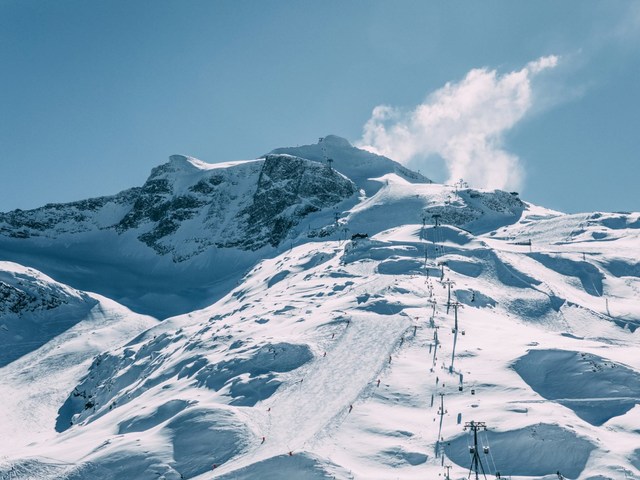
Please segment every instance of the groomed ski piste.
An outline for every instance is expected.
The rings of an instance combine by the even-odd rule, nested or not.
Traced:
[[[522,202],[514,192],[492,192],[416,181],[391,170],[376,176],[360,175],[358,195],[340,204],[344,210],[325,209],[303,218],[278,247],[258,261],[240,278],[227,281],[227,293],[207,307],[158,321],[135,313],[99,295],[66,288],[67,295],[94,300],[90,316],[0,369],[2,427],[1,478],[325,479],[395,479],[466,478],[470,473],[472,437],[464,425],[487,425],[479,433],[480,458],[488,478],[539,479],[640,479],[640,359],[637,327],[640,323],[640,213],[598,213],[567,215]],[[331,152],[335,169],[352,160],[342,142]],[[309,146],[278,153],[311,157]],[[25,268],[3,262],[3,271]]]

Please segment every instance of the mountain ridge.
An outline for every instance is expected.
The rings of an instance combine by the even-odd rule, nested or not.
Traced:
[[[8,271],[31,271],[22,289],[32,291],[43,277],[58,289],[95,302],[91,314],[120,331],[95,347],[82,349],[82,362],[70,368],[82,337],[72,327],[2,368],[0,391],[14,399],[3,411],[14,439],[7,458],[0,461],[0,474],[19,472],[18,478],[124,478],[266,478],[339,479],[436,478],[450,463],[452,478],[466,478],[471,460],[464,424],[481,421],[490,428],[481,434],[482,462],[487,471],[523,480],[569,478],[596,480],[640,477],[640,363],[637,359],[640,281],[637,254],[640,243],[640,213],[592,213],[569,215],[527,203],[516,193],[437,184],[387,159],[354,148],[345,140],[330,135],[315,145],[277,149],[259,159],[213,165],[179,154],[154,169],[144,185],[114,196],[55,207],[39,213],[0,216],[0,252],[6,257],[29,262],[40,254],[43,274],[17,264],[0,263]],[[128,306],[155,305],[162,323],[136,314],[90,291],[116,282],[109,296]],[[212,218],[228,246],[217,246],[206,220]],[[22,238],[10,234],[41,226],[51,232]],[[55,393],[44,379],[48,368],[59,372]],[[38,379],[36,392],[24,379],[27,364]],[[80,288],[72,290],[57,274],[69,275]],[[67,209],[67,216],[56,227],[51,217]],[[91,323],[81,320],[78,329],[86,336]],[[207,233],[207,246],[189,241]],[[39,400],[44,405],[35,416],[29,410]],[[84,246],[72,239],[86,234]],[[28,427],[33,417],[43,426]],[[92,283],[98,273],[105,284]]]

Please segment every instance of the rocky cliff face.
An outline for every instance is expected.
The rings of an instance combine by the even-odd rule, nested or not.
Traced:
[[[172,254],[174,261],[179,262],[210,247],[256,250],[269,245],[276,248],[300,220],[310,213],[330,207],[352,196],[356,191],[355,184],[335,171],[318,163],[287,155],[269,155],[261,160],[243,163],[225,168],[203,169],[194,176],[192,171],[185,175],[191,177],[188,182],[179,181],[176,176],[190,161],[187,157],[174,156],[169,164],[157,168],[142,188],[131,209],[114,228],[119,232],[135,229],[142,231],[137,238],[160,254]]]
[[[394,174],[408,182],[416,184],[431,183],[431,180],[417,172],[412,171],[393,160],[353,146],[345,139],[335,135],[330,135],[321,138],[317,144],[304,145],[296,147],[286,147],[274,149],[271,153],[277,155],[285,154],[297,156],[326,164],[330,158],[333,168],[345,175],[369,196],[374,195],[384,183],[381,178],[389,174]]]
[[[124,214],[140,193],[140,188],[134,188],[112,196],[101,197],[63,204],[48,204],[39,208],[25,211],[20,209],[0,214],[0,235],[11,238],[24,239],[35,237],[55,238],[65,234],[75,234],[95,230],[109,228],[120,216]]]
[[[210,164],[183,155],[173,155],[167,163],[154,168],[144,184],[115,195],[62,204],[50,204],[28,211],[17,210],[0,214],[0,260],[9,260],[31,266],[73,287],[98,293],[114,299],[136,311],[162,318],[184,312],[198,305],[204,307],[224,293],[223,282],[237,280],[259,259],[275,254],[280,246],[300,237],[303,221],[317,228],[334,224],[334,211],[346,209],[357,201],[358,186],[342,174],[322,163],[288,154],[271,154],[255,160]],[[6,288],[5,294],[23,302],[28,300]]]
[[[60,284],[34,270],[7,262],[0,262],[0,318],[12,314],[23,316],[29,313],[42,312],[55,309],[63,305],[81,303],[95,304],[96,302],[87,295]]]
[[[434,223],[437,216],[441,224],[452,225],[472,231],[477,234],[484,233],[502,226],[515,223],[521,216],[526,207],[515,191],[511,193],[499,190],[491,191],[480,191],[468,188],[449,193],[443,201],[432,204],[423,209],[423,220],[428,224]]]
[[[174,262],[181,262],[211,247],[256,250],[269,245],[276,248],[296,224],[308,214],[333,206],[356,193],[356,187],[350,180],[330,168],[319,163],[288,155],[268,155],[262,159],[219,166],[205,164],[189,157],[174,154],[168,163],[155,168],[143,186],[131,189],[114,196],[97,198],[66,204],[52,204],[30,211],[16,211],[0,214],[0,235],[18,239],[41,237],[55,240],[68,235],[80,235],[101,230],[111,230],[123,235],[130,232],[135,234],[135,238],[161,255],[170,255]]]
[[[89,310],[97,304],[96,300],[85,293],[68,287],[35,270],[13,263],[0,261],[0,367],[39,347],[54,337],[72,326],[83,318]]]
[[[238,220],[246,223],[247,238],[242,240],[239,245],[245,248],[258,249],[268,243],[276,247],[286,236],[288,231],[307,215],[334,205],[356,193],[356,187],[350,180],[328,167],[299,158],[286,155],[267,155],[259,177],[252,204],[239,213]]]

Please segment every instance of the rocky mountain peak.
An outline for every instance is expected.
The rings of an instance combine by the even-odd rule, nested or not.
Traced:
[[[416,172],[410,170],[393,160],[353,146],[347,139],[334,135],[329,135],[325,137],[320,137],[318,143],[293,147],[277,148],[269,153],[274,154],[288,154],[324,163],[330,163],[331,167],[351,179],[359,188],[364,190],[368,196],[375,194],[384,183],[381,179],[384,175],[394,174],[411,183],[431,183],[431,180]]]

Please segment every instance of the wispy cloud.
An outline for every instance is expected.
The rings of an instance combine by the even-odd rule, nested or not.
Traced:
[[[516,154],[504,150],[502,136],[529,112],[533,103],[532,78],[544,71],[555,67],[558,63],[558,56],[546,56],[531,62],[520,70],[502,74],[486,68],[474,69],[467,73],[464,79],[456,83],[449,83],[429,95],[423,103],[410,110],[381,105],[374,108],[371,118],[366,122],[359,146],[390,157],[404,163],[416,163],[437,155],[444,160],[451,182],[463,178],[471,185],[482,188],[520,188],[524,178],[524,170]]]
[[[618,23],[612,31],[615,40],[625,43],[636,40],[640,37],[640,5],[637,1],[630,4],[624,15],[622,15]],[[637,42],[630,45],[633,47],[637,47]]]

